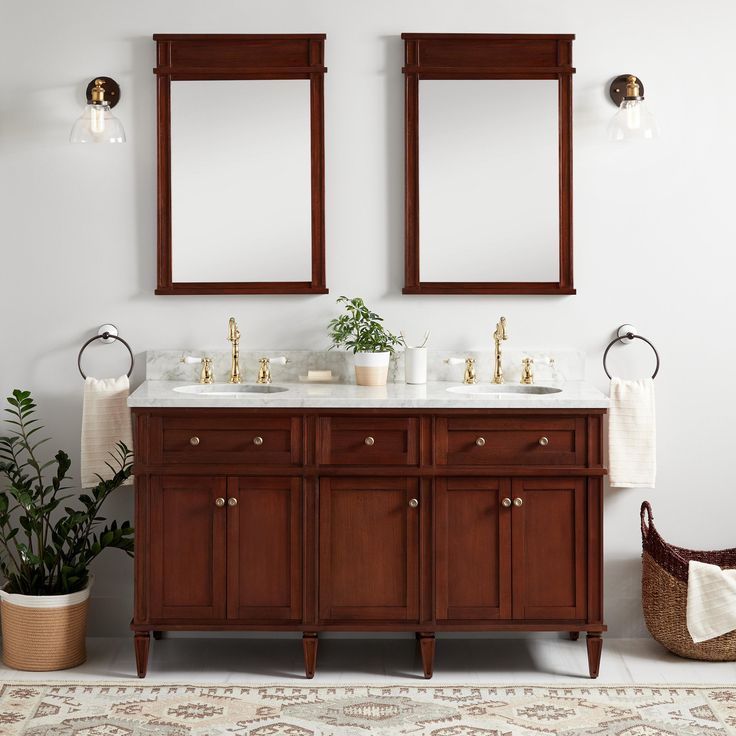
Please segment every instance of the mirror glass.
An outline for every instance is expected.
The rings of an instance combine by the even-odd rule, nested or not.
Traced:
[[[420,79],[419,84],[419,223],[420,251],[419,274],[421,282],[478,282],[482,281],[555,282],[560,278],[558,81],[550,79]]]
[[[310,281],[312,277],[311,172],[310,130],[310,85],[308,80],[241,80],[171,81],[171,186],[172,274],[174,282],[235,282]]]

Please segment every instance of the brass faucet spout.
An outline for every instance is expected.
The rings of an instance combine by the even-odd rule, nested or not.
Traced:
[[[492,383],[497,384],[503,384],[504,380],[502,368],[502,359],[501,342],[508,339],[506,324],[506,318],[502,316],[496,326],[495,332],[493,333],[494,345],[494,371],[492,379]]]
[[[229,381],[232,385],[241,383],[239,360],[239,347],[240,333],[235,318],[230,317],[228,327],[228,339],[231,343],[231,371]]]

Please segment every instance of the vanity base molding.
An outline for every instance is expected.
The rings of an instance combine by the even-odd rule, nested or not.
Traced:
[[[145,677],[151,631],[290,631],[302,633],[306,677],[314,677],[320,632],[415,632],[425,677],[432,677],[436,634],[446,632],[566,632],[573,640],[586,631],[590,677],[597,677],[604,633],[602,591],[602,409],[559,410],[417,409],[133,409],[136,451],[136,539],[134,632],[138,675]]]

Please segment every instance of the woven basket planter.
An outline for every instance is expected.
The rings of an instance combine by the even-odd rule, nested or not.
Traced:
[[[659,534],[654,525],[651,505],[645,501],[641,508],[641,525],[643,549],[642,588],[642,598],[645,622],[652,637],[673,653],[686,658],[711,661],[736,661],[736,631],[701,643],[694,643],[688,631],[686,621],[688,570],[688,561],[693,560],[716,565],[724,569],[736,569],[736,549],[716,551],[694,551],[668,544]]]
[[[2,617],[3,651],[3,663],[14,669],[29,671],[46,671],[66,669],[80,665],[86,660],[86,634],[91,580],[86,589],[69,595],[47,596],[30,596],[7,593],[0,589],[0,609]]]

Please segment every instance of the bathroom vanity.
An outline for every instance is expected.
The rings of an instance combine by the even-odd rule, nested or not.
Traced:
[[[560,393],[545,395],[451,393],[446,382],[414,387],[396,383],[380,389],[341,385],[284,385],[286,392],[221,396],[175,391],[182,383],[149,380],[130,397],[134,417],[136,502],[135,612],[133,620],[138,676],[146,675],[150,635],[163,631],[302,631],[306,676],[315,674],[318,635],[324,631],[416,632],[426,678],[432,675],[436,633],[452,631],[564,631],[573,639],[586,632],[590,677],[597,677],[604,633],[602,592],[602,423],[608,399],[585,384],[567,384]]]

